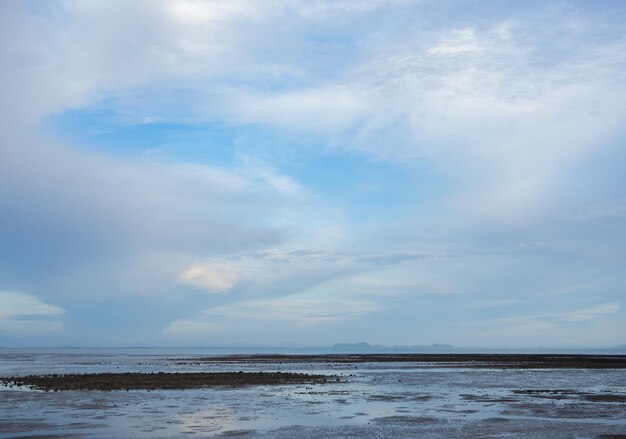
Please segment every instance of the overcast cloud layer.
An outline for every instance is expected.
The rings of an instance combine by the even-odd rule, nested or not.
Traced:
[[[362,341],[392,345],[443,343],[470,346],[605,346],[626,343],[626,3],[619,1],[350,1],[7,1],[0,6],[0,345],[204,345],[317,345]]]

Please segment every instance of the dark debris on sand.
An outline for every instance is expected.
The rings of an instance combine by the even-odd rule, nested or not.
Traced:
[[[406,363],[435,363],[434,367],[488,368],[510,368],[517,369],[562,368],[615,369],[626,369],[626,355],[579,355],[557,354],[337,354],[315,355],[277,355],[235,355],[180,359],[170,359],[178,364],[197,363],[251,363],[255,364],[268,363],[334,363],[338,364],[355,363],[387,363],[391,362]]]
[[[7,386],[27,386],[34,389],[47,391],[68,390],[155,390],[159,389],[170,390],[176,390],[224,386],[233,387],[239,387],[253,385],[313,384],[322,384],[332,379],[336,382],[336,377],[321,375],[294,373],[233,372],[213,373],[161,373],[116,373],[35,375],[16,377],[0,377],[0,384]]]

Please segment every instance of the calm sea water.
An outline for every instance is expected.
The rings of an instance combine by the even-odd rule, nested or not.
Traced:
[[[0,350],[0,376],[47,373],[229,371],[256,371],[311,372],[342,376],[346,381],[320,385],[257,386],[242,388],[201,389],[178,391],[84,391],[44,392],[25,389],[0,388],[0,438],[49,437],[125,438],[180,437],[390,437],[599,437],[610,434],[626,434],[626,403],[619,399],[626,397],[626,370],[547,369],[535,370],[449,368],[417,363],[316,364],[312,363],[259,364],[241,363],[215,364],[181,360],[197,356],[246,353],[250,350],[145,349],[103,350],[18,350]],[[292,349],[278,353],[321,353],[314,350]],[[610,395],[612,400],[594,401],[588,395]],[[542,392],[527,394],[518,391],[535,389]]]

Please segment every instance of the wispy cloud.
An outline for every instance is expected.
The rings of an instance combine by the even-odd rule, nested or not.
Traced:
[[[56,334],[62,332],[64,327],[61,321],[57,320],[59,316],[64,314],[65,310],[60,307],[42,302],[36,297],[30,294],[11,292],[4,292],[0,291],[0,335],[5,336],[9,335],[25,337],[36,335],[47,335]]]
[[[172,322],[164,328],[164,334],[180,336],[189,335],[194,337],[227,330],[237,332],[240,337],[250,336],[254,337],[254,328],[256,324],[272,327],[285,327],[285,324],[300,326],[319,325],[357,318],[381,310],[382,306],[376,302],[361,300],[322,298],[309,294],[302,294],[267,300],[255,300],[235,302],[230,304],[211,308],[206,310],[201,314]]]
[[[590,320],[607,316],[619,312],[622,304],[614,302],[600,305],[584,309],[581,309],[548,315],[536,317],[545,319],[554,318],[560,320],[571,322],[576,322]]]
[[[577,221],[585,222],[589,222],[601,220],[619,220],[626,221],[626,200],[622,199],[618,199],[610,202],[599,204],[588,205],[581,208],[578,211],[571,213],[571,218]]]

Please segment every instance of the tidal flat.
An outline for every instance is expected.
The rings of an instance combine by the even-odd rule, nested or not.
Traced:
[[[195,353],[128,351],[0,352],[0,374],[4,384],[0,388],[0,438],[57,438],[66,437],[109,438],[239,437],[244,438],[322,438],[333,437],[370,438],[455,437],[626,438],[626,356],[576,356],[521,355],[507,356],[382,354],[378,355],[210,355]],[[46,376],[55,378],[46,385],[29,383]],[[86,387],[71,387],[70,383],[93,383]],[[172,382],[185,385],[171,387]],[[100,391],[95,383],[103,383]]]

